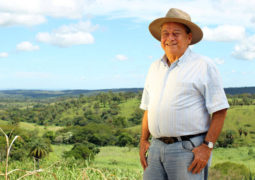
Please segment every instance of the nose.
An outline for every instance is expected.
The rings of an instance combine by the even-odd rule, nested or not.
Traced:
[[[175,38],[176,38],[174,34],[170,33],[169,34],[167,38],[169,40],[175,40]]]

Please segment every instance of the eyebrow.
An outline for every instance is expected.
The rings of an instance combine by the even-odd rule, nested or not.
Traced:
[[[176,29],[172,30],[174,31],[177,32],[175,31],[181,32],[181,29]],[[163,32],[169,32],[165,29],[163,30],[161,31]]]

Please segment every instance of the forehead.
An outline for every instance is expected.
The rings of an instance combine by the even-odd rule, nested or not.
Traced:
[[[170,29],[175,30],[184,30],[185,32],[185,26],[183,24],[174,22],[166,22],[168,23],[164,23],[161,27],[161,30],[172,30]]]

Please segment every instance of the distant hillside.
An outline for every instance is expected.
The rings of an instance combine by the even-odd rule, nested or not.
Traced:
[[[91,95],[96,94],[102,92],[110,92],[108,91],[117,92],[137,92],[142,90],[142,88],[122,88],[120,89],[109,89],[91,90],[21,90],[0,90],[0,97],[10,97],[14,96],[21,97],[40,98],[47,98],[54,97],[67,96],[71,97],[72,96],[77,96],[81,94],[87,95]]]
[[[237,94],[245,94],[243,93],[255,94],[255,87],[239,87],[237,88],[226,88],[224,89],[227,95],[228,94],[234,95]]]
[[[91,95],[102,92],[110,92],[108,91],[117,92],[136,92],[141,91],[144,89],[142,88],[122,88],[118,89],[110,89],[90,90],[21,90],[0,90],[0,97],[11,97],[15,96],[20,97],[41,98],[59,97],[62,96],[77,96],[81,94],[87,95]],[[246,93],[255,94],[255,87],[238,87],[236,88],[226,88],[224,89],[226,93],[231,95],[240,94]]]

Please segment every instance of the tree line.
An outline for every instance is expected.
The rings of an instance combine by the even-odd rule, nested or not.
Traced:
[[[103,92],[95,95],[87,96],[82,94],[77,97],[59,99],[40,102],[33,101],[29,106],[25,102],[23,107],[1,108],[0,115],[0,120],[8,121],[8,125],[2,127],[7,133],[11,137],[18,135],[23,138],[15,143],[10,155],[12,160],[22,160],[31,157],[37,159],[39,165],[39,160],[52,151],[51,144],[69,144],[74,145],[72,149],[64,153],[63,157],[66,158],[70,157],[87,159],[92,158],[99,152],[99,147],[112,145],[117,146],[138,146],[140,137],[140,129],[137,131],[132,130],[136,125],[140,125],[143,115],[143,111],[139,109],[139,102],[141,98],[142,92],[121,92],[115,93],[111,92]],[[60,130],[56,131],[47,131],[40,137],[37,130],[26,131],[19,127],[19,122],[27,122],[45,126],[54,125],[64,127]],[[243,137],[247,133],[245,129],[240,129],[236,132],[230,130],[223,132],[217,143],[217,147],[231,147],[238,133],[243,133]],[[228,95],[230,105],[247,105],[254,104],[255,95],[247,94],[239,95]],[[5,160],[5,140],[3,136],[0,136],[0,161]],[[138,103],[130,109],[126,109],[121,105],[130,103],[133,100]],[[29,152],[27,153],[28,148]]]

